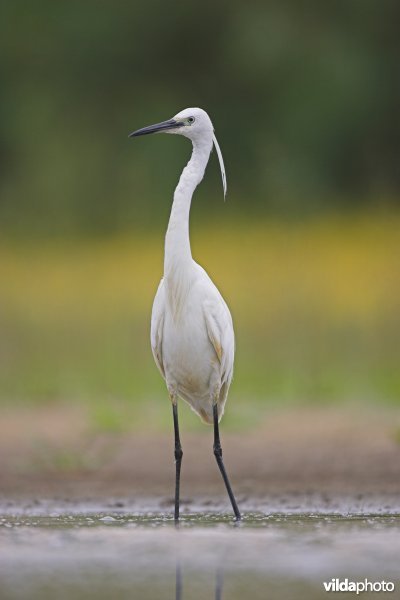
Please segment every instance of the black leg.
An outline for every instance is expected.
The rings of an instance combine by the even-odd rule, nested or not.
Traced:
[[[180,487],[180,478],[181,466],[182,458],[183,454],[181,446],[179,432],[178,415],[177,402],[175,398],[173,401],[173,416],[174,424],[175,446],[175,451],[174,451],[176,471],[175,488],[175,510],[174,515],[175,521],[179,521],[179,509]]]
[[[214,444],[213,448],[217,463],[225,484],[227,492],[229,496],[235,516],[236,520],[241,520],[241,515],[236,502],[223,462],[222,457],[222,449],[220,441],[219,433],[218,412],[218,408],[216,402],[213,406],[214,430]]]

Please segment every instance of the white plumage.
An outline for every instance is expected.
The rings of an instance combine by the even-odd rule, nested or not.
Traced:
[[[234,334],[232,320],[228,307],[218,290],[204,269],[192,259],[189,236],[189,212],[193,192],[202,179],[215,138],[211,121],[206,113],[197,107],[179,112],[172,120],[180,121],[188,117],[196,119],[191,126],[177,128],[174,133],[186,135],[193,142],[193,151],[190,161],[184,169],[175,192],[165,244],[164,276],[160,284],[154,301],[151,323],[151,346],[156,363],[165,380],[170,396],[178,396],[185,400],[205,422],[212,423],[213,417],[212,403],[217,401],[219,420],[222,415],[233,373],[234,353]],[[218,151],[225,190],[225,173],[223,168],[222,155],[218,146]]]
[[[223,464],[218,423],[222,416],[233,372],[235,342],[232,319],[226,303],[206,272],[192,257],[189,234],[189,219],[191,202],[194,191],[203,178],[214,143],[220,163],[224,193],[226,193],[226,178],[222,154],[215,136],[212,123],[206,112],[198,108],[190,108],[182,111],[170,120],[138,130],[131,135],[136,136],[159,132],[179,134],[189,138],[193,145],[192,155],[182,173],[175,191],[165,242],[164,274],[157,291],[153,306],[151,322],[151,345],[155,361],[166,383],[173,407],[175,439],[176,483],[175,492],[175,519],[179,520],[179,496],[182,453],[178,422],[177,397],[184,399],[205,423],[214,423],[214,453],[237,519],[241,517]]]
[[[184,399],[205,422],[212,423],[213,419],[212,403],[217,401],[219,421],[222,415],[233,373],[234,351],[234,335],[232,321],[228,307],[217,289],[205,271],[193,259],[189,269],[185,269],[183,273],[178,269],[172,277],[164,277],[161,281],[153,305],[151,325],[151,346],[156,363],[165,380],[171,397],[175,394]],[[178,280],[184,278],[184,283]]]

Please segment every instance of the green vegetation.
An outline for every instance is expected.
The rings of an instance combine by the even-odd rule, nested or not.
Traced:
[[[321,219],[291,226],[277,222],[237,226],[227,223],[193,231],[193,253],[206,265],[231,306],[237,334],[237,362],[228,419],[232,427],[255,424],[261,406],[270,407],[277,403],[325,402],[353,400],[397,402],[400,396],[398,305],[400,282],[397,276],[400,216],[385,217],[370,215],[362,217]],[[127,422],[145,426],[151,420],[156,428],[168,421],[169,407],[164,385],[153,363],[148,337],[151,303],[162,269],[162,232],[152,236],[119,236],[100,241],[14,245],[2,244],[0,255],[0,278],[2,282],[0,392],[2,403],[77,402],[88,407],[94,427],[114,431],[124,431]]]
[[[226,162],[231,214],[259,217],[268,213],[299,217],[328,209],[398,204],[400,182],[398,167],[398,80],[400,3],[394,0],[336,0],[331,6],[317,1],[273,0],[253,4],[231,0],[192,2],[181,5],[160,0],[100,2],[96,0],[42,0],[39,4],[22,0],[2,3],[0,15],[2,47],[0,69],[3,83],[0,101],[0,223],[11,233],[23,235],[70,235],[121,231],[165,222],[178,173],[190,149],[181,139],[159,137],[138,143],[126,137],[133,129],[169,117],[186,106],[203,106],[213,118]],[[211,208],[223,215],[218,169],[211,165],[196,204],[196,213],[208,221]]]

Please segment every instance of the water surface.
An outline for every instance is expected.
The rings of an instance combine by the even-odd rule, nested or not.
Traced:
[[[360,513],[276,512],[246,511],[242,523],[234,524],[230,513],[201,511],[184,513],[179,529],[175,526],[170,512],[143,510],[132,511],[121,508],[100,511],[78,506],[67,512],[64,506],[18,510],[12,507],[0,514],[0,598],[5,600],[28,599],[127,599],[232,600],[278,598],[292,598],[303,600],[326,598],[323,582],[335,577],[377,581],[384,579],[397,583],[400,551],[400,517],[398,513],[370,512]],[[364,592],[364,599],[372,595]]]

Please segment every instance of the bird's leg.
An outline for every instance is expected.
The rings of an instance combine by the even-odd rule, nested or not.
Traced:
[[[179,521],[179,510],[180,488],[180,479],[181,465],[183,453],[181,446],[180,440],[178,418],[177,399],[175,395],[172,399],[173,411],[174,428],[175,444],[175,448],[174,452],[175,460],[176,473],[175,484],[175,508],[174,517],[175,521]]]
[[[216,402],[214,402],[213,407],[214,431],[214,444],[213,448],[215,457],[220,471],[226,487],[226,489],[230,499],[235,516],[236,520],[241,520],[241,515],[236,502],[228,477],[225,469],[222,457],[222,449],[220,441],[219,431],[218,414],[218,407]]]

